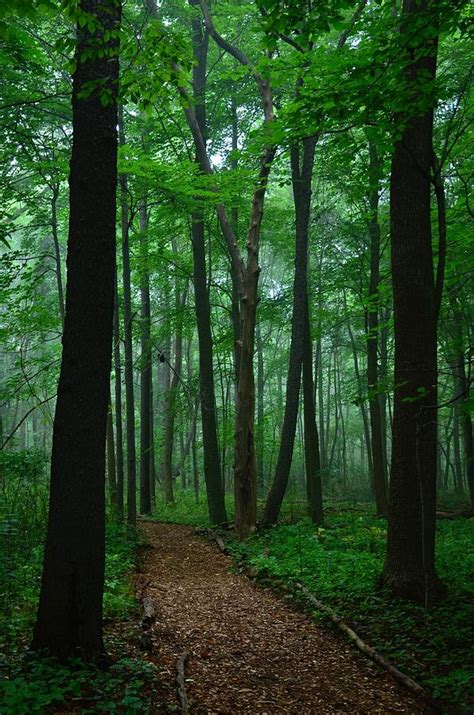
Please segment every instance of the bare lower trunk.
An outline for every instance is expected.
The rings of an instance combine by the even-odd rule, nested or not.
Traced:
[[[375,144],[369,143],[369,170],[370,192],[369,196],[370,212],[369,224],[370,246],[370,273],[368,303],[367,358],[367,373],[371,438],[370,442],[372,453],[372,489],[375,500],[376,512],[378,516],[386,515],[388,506],[387,498],[385,464],[382,435],[382,424],[379,395],[378,356],[378,337],[379,333],[378,316],[379,309],[380,253],[380,226],[378,220],[380,162]]]
[[[49,513],[40,596],[32,647],[61,659],[79,655],[86,660],[99,661],[104,651],[102,624],[102,608],[105,556],[105,453],[107,410],[110,398],[110,376],[112,345],[114,294],[117,157],[117,116],[118,62],[117,53],[110,57],[111,49],[117,50],[116,40],[104,41],[105,34],[117,36],[120,14],[119,4],[104,1],[80,0],[79,9],[96,19],[93,35],[88,28],[77,28],[76,68],[74,72],[72,96],[73,138],[69,180],[70,198],[66,304],[62,358],[53,431]],[[110,94],[110,101],[103,107],[100,90],[86,91],[89,86],[105,88]],[[102,58],[95,52],[86,60],[91,46],[102,48]]]
[[[124,332],[125,364],[126,430],[127,458],[127,520],[133,526],[136,521],[136,457],[135,434],[135,413],[134,390],[132,330],[131,279],[127,193],[127,176],[122,174],[120,178],[121,212],[121,226],[123,269],[123,310]],[[123,120],[123,109],[119,107],[119,137],[121,146],[125,144],[125,136]]]
[[[432,141],[433,111],[427,111],[418,117],[408,117],[402,138],[395,145],[392,159],[390,201],[390,214],[392,247],[391,256],[394,302],[395,372],[392,457],[388,520],[387,554],[384,570],[384,580],[395,594],[428,604],[436,597],[441,590],[435,567],[436,456],[437,436],[437,318],[431,238],[430,174],[433,152]],[[430,55],[420,54],[417,47],[416,60],[411,64],[408,82],[419,81],[419,73],[435,78],[436,52]],[[418,12],[427,11],[428,3],[405,0],[403,7],[403,31],[417,21]],[[436,27],[436,17],[430,20]]]
[[[150,298],[147,239],[148,218],[147,205],[145,198],[140,203],[139,215],[140,219],[140,246],[142,262],[140,281],[141,311],[141,323],[140,328],[141,342],[140,389],[141,394],[140,409],[140,514],[151,514],[151,493],[150,488],[151,478],[150,473],[152,444],[151,439],[151,421],[152,417],[151,400],[151,393],[152,387],[151,383],[152,369]]]

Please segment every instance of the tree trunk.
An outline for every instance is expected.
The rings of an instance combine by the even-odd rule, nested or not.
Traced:
[[[224,496],[221,480],[221,467],[218,441],[211,324],[209,296],[207,282],[205,243],[204,210],[200,207],[193,213],[191,230],[192,240],[195,307],[198,334],[201,414],[203,440],[204,474],[210,523],[219,524],[227,521]],[[198,18],[193,18],[192,23],[193,51],[195,62],[193,69],[193,92],[195,104],[195,118],[200,132],[205,144],[207,132],[205,94],[206,90],[206,71],[209,35]],[[200,165],[197,145],[196,147],[196,162]],[[194,0],[190,0],[191,5],[200,5]]]
[[[431,237],[430,172],[433,152],[432,141],[433,113],[431,109],[418,116],[398,117],[405,126],[401,139],[396,143],[392,158],[390,189],[391,257],[394,304],[395,371],[392,455],[388,521],[387,551],[383,578],[394,594],[427,604],[441,591],[435,568],[436,455],[437,435],[437,318]],[[427,1],[404,0],[401,34],[406,35],[409,48],[416,59],[412,61],[407,76],[409,91],[419,98],[420,73],[425,83],[436,76],[436,44],[431,54],[420,53],[418,34],[413,30],[421,14],[426,21]],[[430,24],[436,28],[436,17],[430,17]]]
[[[152,447],[151,438],[151,426],[152,414],[151,397],[152,387],[151,383],[152,375],[152,367],[150,297],[147,237],[146,233],[148,228],[148,216],[146,199],[143,199],[140,204],[139,212],[140,226],[140,244],[142,263],[140,279],[141,313],[141,355],[140,378],[141,395],[140,408],[141,412],[140,425],[140,514],[151,514],[151,468],[151,451]]]
[[[323,509],[319,439],[315,411],[315,403],[313,377],[311,328],[309,314],[309,308],[307,299],[304,322],[303,372],[304,420],[304,445],[308,510],[312,522],[319,525],[323,523]]]
[[[375,499],[377,517],[386,515],[388,506],[387,499],[385,465],[382,434],[382,424],[379,395],[378,356],[378,334],[379,328],[378,321],[379,299],[380,263],[380,227],[378,219],[380,161],[375,143],[369,142],[369,175],[370,191],[369,195],[370,215],[368,224],[370,240],[370,271],[368,305],[367,356],[367,375],[370,419],[372,460],[372,489]]]
[[[58,294],[58,304],[62,327],[64,330],[64,320],[65,316],[64,305],[64,294],[62,278],[62,272],[60,248],[58,233],[57,206],[57,202],[59,194],[59,186],[57,183],[52,186],[51,211],[51,220],[52,234],[54,247],[55,267],[56,278]]]
[[[362,382],[361,371],[359,365],[358,353],[356,340],[349,322],[347,325],[351,342],[353,357],[354,369],[356,380],[358,396],[358,401],[361,413],[363,424],[364,437],[366,444],[368,467],[369,476],[371,485],[374,486],[373,475],[373,463],[372,456],[371,435],[365,400],[362,389]]]
[[[309,222],[311,202],[311,183],[317,137],[303,139],[303,154],[301,163],[299,147],[294,145],[291,150],[291,170],[296,219],[296,240],[291,343],[287,381],[285,411],[278,458],[273,482],[266,503],[263,516],[263,524],[274,524],[277,520],[286,489],[291,466],[299,404],[301,373],[305,332],[305,318],[307,311],[307,265]]]
[[[122,378],[120,354],[120,330],[119,303],[117,281],[117,276],[115,271],[114,290],[114,340],[113,354],[115,385],[115,407],[116,429],[116,464],[117,486],[117,516],[122,519],[124,512],[124,470],[123,447],[122,395]]]
[[[107,468],[110,504],[113,512],[115,513],[117,509],[117,486],[116,471],[115,450],[113,424],[112,406],[109,402],[109,407],[107,415],[106,441],[107,443]]]
[[[114,300],[115,240],[117,161],[117,116],[118,64],[116,39],[104,40],[104,32],[117,31],[120,19],[120,5],[112,0],[80,0],[79,9],[91,14],[97,22],[93,33],[86,27],[77,27],[77,45],[72,97],[73,139],[69,181],[70,195],[66,304],[62,359],[53,431],[49,517],[39,604],[32,647],[62,659],[79,654],[86,660],[97,661],[104,652],[102,628],[102,606],[105,552],[105,448],[107,411],[109,402]],[[104,56],[80,59],[91,46],[104,48]],[[104,106],[100,100],[103,87],[110,91],[110,101]]]
[[[258,493],[263,494],[264,486],[264,372],[263,347],[260,326],[257,322],[256,331],[257,363],[257,428],[256,433],[257,455],[257,489]]]
[[[472,421],[469,409],[469,382],[466,374],[465,359],[465,355],[462,342],[463,338],[462,331],[462,318],[460,314],[455,317],[458,347],[456,354],[454,370],[457,380],[457,385],[456,389],[459,396],[455,409],[458,414],[456,416],[460,421],[462,427],[462,431],[467,482],[470,504],[474,509],[474,466],[473,443]]]
[[[127,198],[127,176],[123,173],[120,177],[121,211],[121,227],[123,270],[123,318],[124,322],[125,374],[126,420],[127,466],[127,520],[133,526],[136,521],[136,457],[135,434],[135,415],[133,363],[132,323],[131,282],[128,211]],[[120,145],[125,145],[125,135],[122,106],[119,106],[119,135]]]
[[[172,469],[174,438],[175,408],[181,372],[182,362],[182,333],[187,292],[186,286],[181,295],[176,285],[176,311],[177,313],[174,358],[174,363],[170,385],[166,400],[165,415],[164,444],[164,489],[166,502],[170,503],[174,503],[173,476],[173,467]],[[178,247],[174,246],[176,253]]]

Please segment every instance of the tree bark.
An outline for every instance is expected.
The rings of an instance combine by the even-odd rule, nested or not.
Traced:
[[[179,381],[181,373],[182,359],[182,332],[184,317],[184,311],[187,295],[187,285],[181,295],[177,285],[175,301],[177,314],[174,359],[174,363],[170,385],[166,400],[164,434],[164,490],[166,502],[170,503],[174,502],[173,476],[172,463],[173,459],[175,408],[177,395],[179,388]],[[174,247],[176,253],[178,248]]]
[[[58,233],[57,206],[57,202],[59,194],[59,186],[57,183],[52,186],[51,211],[51,220],[52,234],[54,247],[55,267],[56,278],[58,294],[58,304],[62,327],[64,330],[64,320],[65,316],[64,301],[64,291],[63,286],[60,247]]]
[[[121,227],[123,270],[123,310],[124,332],[125,364],[126,430],[127,458],[127,520],[133,526],[136,522],[136,456],[135,433],[135,411],[133,369],[132,309],[131,296],[131,280],[129,234],[129,223],[127,199],[127,176],[123,173],[120,178],[121,212]],[[122,107],[119,107],[119,140],[121,146],[125,144],[125,133]]]
[[[318,433],[315,410],[315,399],[313,379],[313,371],[311,329],[308,302],[307,298],[306,305],[304,323],[303,370],[304,423],[304,447],[306,474],[306,481],[308,508],[309,515],[313,523],[320,525],[323,521],[323,508],[320,453]]]
[[[204,461],[204,474],[210,523],[214,524],[225,523],[227,519],[224,496],[221,480],[221,464],[218,439],[214,376],[213,353],[209,296],[207,282],[204,215],[203,207],[199,206],[193,213],[191,230],[193,257],[193,270],[196,318],[198,334],[199,354],[200,394]],[[206,107],[205,99],[206,87],[206,71],[209,35],[198,18],[193,18],[192,23],[193,51],[195,62],[193,69],[193,93],[195,104],[195,116],[201,136],[205,145],[207,134]],[[191,6],[199,6],[198,0],[190,0]],[[196,162],[200,165],[198,154],[198,146],[196,146]]]
[[[79,10],[92,16],[97,21],[93,33],[86,27],[77,27],[76,68],[73,75],[72,111],[73,119],[73,139],[69,178],[70,206],[67,269],[66,307],[61,368],[53,431],[49,517],[39,604],[32,647],[62,659],[78,654],[86,660],[98,661],[103,653],[102,614],[105,550],[105,447],[107,412],[109,400],[114,298],[117,141],[118,42],[116,33],[120,22],[120,4],[112,0],[80,0]],[[83,53],[98,45],[103,52],[102,58],[95,50],[86,60]],[[109,102],[104,105],[100,100],[104,88],[110,92]],[[103,34],[112,30],[115,35],[106,42]]]
[[[116,271],[115,270],[114,289],[114,340],[113,354],[115,385],[115,411],[116,433],[116,464],[117,486],[117,516],[122,519],[124,512],[124,470],[123,447],[122,395],[122,377],[120,353],[120,330],[119,303]]]
[[[140,421],[140,514],[151,514],[151,453],[152,447],[151,436],[152,432],[151,427],[152,414],[151,397],[152,361],[151,338],[150,295],[147,238],[148,220],[147,201],[143,199],[140,204],[139,212],[140,228],[140,246],[142,262],[140,278],[141,313],[141,348],[140,385],[141,391],[140,410],[141,414]]]
[[[302,145],[303,153],[301,161],[299,146],[294,146],[291,150],[291,171],[296,220],[295,269],[294,273],[292,327],[288,373],[286,387],[286,404],[278,458],[273,482],[266,503],[262,522],[267,525],[276,523],[286,489],[292,460],[299,403],[302,361],[305,336],[305,323],[307,315],[307,263],[312,172],[317,137],[303,139]]]
[[[382,424],[379,394],[378,356],[378,341],[379,327],[378,322],[379,300],[380,264],[380,227],[378,219],[380,161],[375,144],[369,141],[369,176],[370,190],[369,197],[370,213],[368,226],[370,239],[370,270],[368,303],[367,358],[367,374],[371,438],[370,442],[372,453],[372,489],[375,500],[377,517],[386,515],[388,506],[387,497],[385,465],[382,434]]]
[[[257,491],[262,495],[264,487],[264,370],[263,347],[260,326],[257,322],[256,331],[257,363],[257,427],[256,434],[257,456]]]
[[[433,153],[432,136],[434,110],[430,109],[417,116],[404,116],[397,119],[404,124],[402,137],[393,150],[390,186],[391,259],[394,302],[395,380],[391,474],[389,498],[387,551],[383,579],[393,593],[428,605],[441,591],[435,567],[436,454],[437,436],[437,318],[431,237],[430,173]],[[414,30],[422,17],[436,28],[436,17],[430,16],[433,6],[428,1],[404,0],[402,17],[401,36],[405,36],[410,57],[410,65],[406,76],[408,90],[416,101],[419,97],[420,76],[423,72],[423,82],[434,80],[436,68],[436,43],[427,48],[419,46],[418,34]],[[419,52],[430,49],[429,55]]]
[[[107,415],[107,429],[106,433],[107,451],[107,468],[110,505],[114,513],[117,511],[117,484],[116,471],[115,450],[113,424],[112,406],[110,403]]]

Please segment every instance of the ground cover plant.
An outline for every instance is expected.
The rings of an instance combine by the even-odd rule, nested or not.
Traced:
[[[77,711],[130,713],[147,712],[151,697],[159,687],[159,673],[156,667],[136,656],[138,638],[137,627],[139,605],[134,594],[133,577],[137,561],[137,551],[143,542],[136,533],[110,515],[107,521],[107,551],[104,596],[104,615],[107,649],[112,659],[110,668],[106,670],[87,665],[75,658],[61,664],[54,658],[35,658],[29,649],[31,633],[38,602],[46,523],[47,492],[45,475],[46,457],[39,450],[0,454],[0,461],[3,484],[0,519],[2,546],[0,554],[0,697],[0,712],[15,715],[52,712],[64,705]]]
[[[328,510],[324,527],[315,527],[308,519],[294,523],[282,524],[258,533],[244,544],[234,541],[228,543],[236,561],[242,560],[262,582],[273,577],[287,584],[296,598],[302,597],[295,583],[301,583],[320,600],[331,607],[351,625],[366,641],[403,671],[425,686],[435,698],[467,713],[472,709],[474,694],[473,648],[474,624],[474,555],[472,550],[474,523],[472,519],[439,520],[437,527],[437,556],[440,572],[448,587],[448,595],[443,601],[427,610],[420,606],[392,596],[386,590],[377,588],[384,556],[386,540],[386,523],[375,516],[370,508],[359,506],[346,510]],[[317,611],[313,615],[324,620],[325,616]]]

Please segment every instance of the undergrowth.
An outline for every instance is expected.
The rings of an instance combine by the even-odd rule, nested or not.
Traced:
[[[155,705],[159,676],[156,666],[139,657],[136,648],[137,634],[130,635],[129,621],[137,606],[131,582],[139,540],[136,533],[108,517],[106,535],[106,564],[104,598],[105,646],[115,662],[106,673],[74,659],[62,664],[53,659],[32,657],[28,650],[38,601],[47,511],[47,485],[46,460],[42,452],[0,452],[0,537],[2,541],[0,552],[0,714],[19,715],[56,712],[58,708],[69,712],[122,713],[129,715],[148,713],[151,699]],[[173,712],[173,706],[161,703],[161,712]]]

